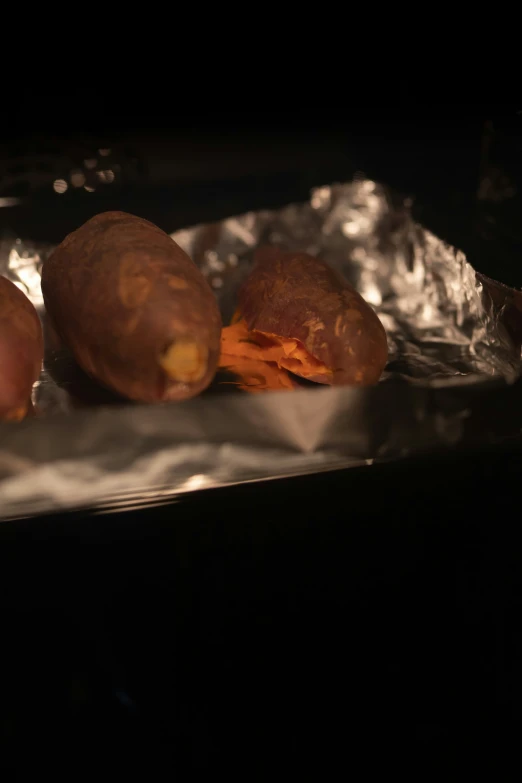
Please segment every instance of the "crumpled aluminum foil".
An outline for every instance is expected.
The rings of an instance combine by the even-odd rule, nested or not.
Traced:
[[[0,426],[0,517],[9,518],[86,506],[108,508],[154,502],[196,489],[358,465],[476,439],[472,417],[491,395],[503,395],[520,373],[520,346],[503,323],[502,308],[494,305],[465,256],[413,222],[408,204],[370,180],[315,189],[307,203],[290,205],[278,211],[261,211],[177,232],[172,236],[204,271],[220,302],[225,324],[233,313],[237,288],[251,269],[253,250],[265,242],[319,256],[341,271],[377,311],[389,335],[389,362],[380,384],[372,389],[324,388],[249,396],[220,385],[220,377],[200,399],[176,405],[145,406],[125,404],[87,379],[47,327],[40,288],[40,268],[50,250],[19,238],[0,242],[0,272],[15,282],[40,310],[47,338],[45,367],[33,394],[36,416],[17,425]],[[494,414],[481,424],[480,436],[490,441],[511,433],[497,431]],[[470,397],[470,387],[487,396]]]

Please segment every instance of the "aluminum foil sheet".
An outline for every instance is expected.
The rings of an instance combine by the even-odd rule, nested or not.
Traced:
[[[520,342],[504,312],[513,312],[509,297],[492,296],[486,279],[478,277],[464,255],[419,226],[411,218],[408,204],[372,181],[364,180],[316,189],[307,203],[290,205],[278,211],[260,211],[173,233],[173,237],[204,271],[219,300],[226,324],[233,313],[238,286],[249,272],[255,247],[268,243],[317,255],[341,271],[378,312],[389,337],[389,362],[379,386],[370,389],[322,388],[250,396],[230,389],[218,375],[212,387],[198,399],[179,404],[148,406],[125,403],[86,377],[47,325],[40,288],[40,269],[52,247],[36,246],[25,238],[3,238],[0,244],[0,272],[15,282],[39,308],[46,335],[46,356],[41,378],[34,391],[34,415],[20,424],[0,425],[0,517],[10,518],[87,506],[109,509],[162,501],[180,493],[224,485],[373,463],[443,446],[494,440],[519,433],[522,421],[499,419],[493,411],[507,411],[509,390],[520,375]]]

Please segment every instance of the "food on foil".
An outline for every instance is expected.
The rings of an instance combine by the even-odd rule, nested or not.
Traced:
[[[4,277],[0,277],[0,419],[18,421],[25,417],[31,411],[31,395],[33,384],[39,379],[43,358],[43,339],[41,323],[33,305],[21,290],[13,283]]]
[[[232,324],[224,329],[222,335],[220,365],[239,377],[238,385],[249,391],[260,391],[268,389],[291,389],[297,386],[291,375],[320,384],[365,386],[377,383],[386,365],[388,354],[386,333],[377,315],[349,283],[325,263],[307,254],[281,251],[273,246],[259,249],[255,257],[255,267],[240,290],[238,308]]]
[[[144,219],[121,212],[105,212],[94,217],[64,239],[44,263],[42,273],[42,292],[47,313],[63,341],[72,351],[79,365],[92,377],[123,396],[136,401],[151,402],[189,399],[203,391],[213,379],[219,358],[221,318],[216,298],[200,270],[177,244],[158,227]]]

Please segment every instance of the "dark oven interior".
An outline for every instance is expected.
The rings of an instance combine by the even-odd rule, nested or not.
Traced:
[[[36,764],[75,779],[84,773],[144,774],[159,780],[166,770],[185,779],[218,769],[241,770],[247,776],[346,769],[347,757],[372,763],[380,755],[390,764],[420,752],[424,758],[450,758],[456,749],[473,755],[479,746],[499,741],[510,744],[519,733],[521,695],[519,485],[522,456],[521,440],[513,438],[499,446],[432,454],[392,464],[191,494],[174,502],[110,514],[81,512],[6,523],[0,527],[0,591],[3,683],[0,687],[0,762],[8,769],[4,780],[28,779]],[[123,126],[84,132],[6,134],[0,149],[0,225],[2,232],[55,242],[94,213],[116,207],[149,218],[166,230],[306,198],[310,187],[351,178],[360,170],[412,197],[415,216],[435,233],[464,250],[477,270],[510,286],[522,287],[520,197],[522,184],[520,114],[516,109],[470,109],[416,114],[415,121],[364,111],[333,126],[299,131],[290,117],[266,129],[244,122],[235,127],[176,129],[167,119],[130,132]]]

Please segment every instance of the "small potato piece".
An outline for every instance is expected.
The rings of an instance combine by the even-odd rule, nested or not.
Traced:
[[[284,252],[275,248],[261,248],[256,255],[256,265],[239,292],[239,313],[244,320],[253,340],[266,340],[281,347],[281,357],[277,359],[278,366],[312,381],[334,385],[368,385],[377,383],[386,365],[388,353],[386,333],[377,315],[351,285],[326,264],[311,256],[301,253]]]
[[[16,421],[23,419],[31,406],[31,393],[33,385],[38,379],[43,361],[43,338],[40,320],[34,306],[21,290],[6,278],[0,276],[0,419]]]
[[[201,272],[184,251],[161,229],[148,221],[122,212],[105,212],[94,217],[66,238],[43,265],[42,288],[46,309],[56,329],[83,369],[103,384],[129,399],[146,402],[188,399],[203,391],[213,379],[219,355],[221,319],[216,298]]]

